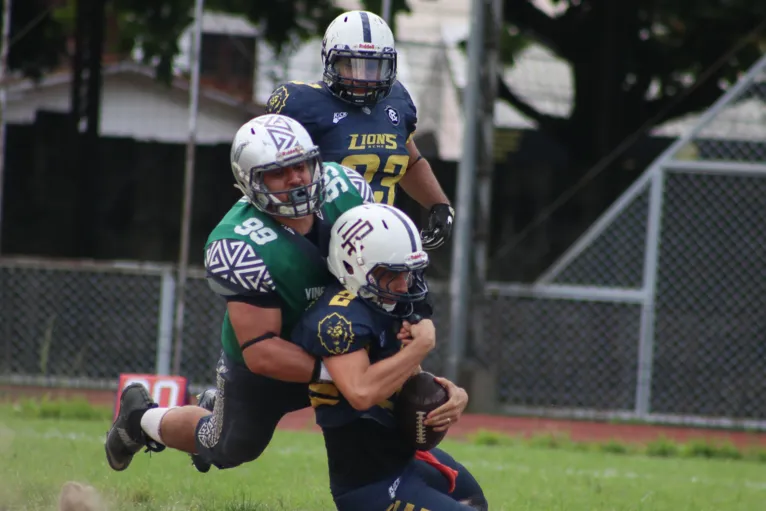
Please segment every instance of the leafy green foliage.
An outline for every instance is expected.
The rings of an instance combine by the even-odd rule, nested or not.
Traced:
[[[109,50],[127,54],[137,45],[141,45],[144,63],[156,66],[158,77],[166,82],[171,78],[173,58],[179,53],[178,40],[183,31],[193,22],[195,0],[109,0],[106,5],[108,17],[116,19],[119,40],[116,47]],[[12,16],[12,37],[19,36],[11,47],[10,67],[22,70],[29,76],[40,76],[63,62],[66,36],[74,34],[77,2],[73,0],[56,2],[56,7],[45,9],[49,2],[42,0],[14,1]],[[322,34],[329,23],[343,11],[330,0],[273,0],[266,2],[255,2],[251,0],[205,0],[205,10],[242,15],[261,30],[261,36],[281,52],[302,41]],[[383,0],[364,0],[367,9],[380,13]],[[392,12],[410,12],[404,0],[393,0]]]
[[[540,128],[568,148],[575,160],[587,164],[606,154],[626,137],[648,122],[655,124],[708,107],[740,73],[754,63],[763,51],[766,31],[760,30],[755,37],[745,38],[757,27],[766,28],[766,3],[759,0],[669,0],[661,2],[650,0],[550,0],[564,12],[552,17],[540,10],[529,0],[504,0],[504,22],[524,36],[547,47],[573,67],[574,106],[570,115],[565,118],[544,114],[515,93],[511,84],[500,83],[499,95],[537,123]],[[701,86],[693,87],[701,75],[712,68],[716,69]],[[735,48],[734,56],[720,60],[725,53]],[[682,102],[677,99],[687,93]]]
[[[22,1],[14,1],[12,5],[11,16],[9,55],[8,65],[11,70],[21,71],[27,76],[38,79],[46,72],[55,68],[61,60],[63,51],[65,47],[65,36],[64,27],[54,18],[52,9],[46,8],[47,2],[40,0],[26,0]],[[0,21],[3,13],[0,9]]]

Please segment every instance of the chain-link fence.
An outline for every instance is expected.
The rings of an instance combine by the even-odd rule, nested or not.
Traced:
[[[15,258],[0,259],[0,381],[33,384],[108,387],[115,386],[120,372],[154,373],[168,371],[172,341],[172,318],[174,298],[174,268],[169,265],[130,263],[65,262],[50,260]],[[202,270],[194,269],[187,282],[181,372],[195,386],[213,383],[215,366],[220,354],[220,335],[225,301],[208,288]],[[436,282],[434,298],[437,323],[445,323],[446,296],[438,291],[444,288]],[[426,368],[439,373],[443,362],[445,347],[441,346],[429,358]]]
[[[173,268],[169,265],[121,263],[66,262],[27,259],[0,259],[0,343],[1,349],[0,378],[10,382],[98,386],[113,387],[120,373],[131,372],[148,373],[161,372],[169,363],[172,339],[173,288]],[[189,281],[184,333],[183,374],[193,382],[203,384],[214,380],[213,372],[220,348],[220,323],[226,303],[208,290],[199,272],[194,272]]]
[[[566,409],[569,415],[602,415],[606,410],[620,415],[678,422],[693,421],[766,428],[766,404],[760,397],[766,389],[766,297],[766,230],[766,60],[765,56],[707,112],[684,128],[687,134],[674,143],[534,286],[497,285],[500,295],[485,310],[487,326],[504,349],[486,358],[498,365],[500,397],[510,410]],[[504,323],[492,323],[492,309],[506,310]]]
[[[749,73],[688,129],[688,133],[671,146],[534,286],[489,283],[472,318],[482,333],[469,348],[473,369],[492,373],[498,402],[508,410],[574,416],[624,416],[680,422],[690,421],[766,428],[766,258],[766,56]],[[170,359],[174,268],[170,266],[127,263],[93,263],[0,259],[0,380],[75,385],[114,385],[120,372],[155,372]],[[196,386],[210,383],[220,348],[220,328],[225,302],[208,289],[201,270],[194,270],[187,288],[181,371]],[[449,297],[444,284],[432,283],[437,327],[442,341],[424,365],[429,370],[441,373],[448,353]]]
[[[117,271],[75,263],[52,264],[46,261],[10,261],[0,265],[0,331],[3,355],[0,364],[1,375],[33,375],[40,378],[96,379],[113,378],[117,367],[130,367],[138,371],[154,371],[158,317],[160,279],[138,266]],[[146,314],[153,309],[156,314]]]

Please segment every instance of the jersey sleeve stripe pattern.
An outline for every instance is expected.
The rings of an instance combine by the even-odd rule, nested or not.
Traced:
[[[374,203],[374,192],[370,186],[361,174],[354,170],[344,166],[342,168],[348,178],[357,190],[365,203]]]
[[[207,248],[205,264],[208,275],[249,293],[269,293],[276,290],[266,265],[256,252],[253,247],[244,241],[231,239],[222,239],[214,242]]]

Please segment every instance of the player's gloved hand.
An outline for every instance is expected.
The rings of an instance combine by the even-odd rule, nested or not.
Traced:
[[[455,212],[453,208],[448,204],[436,204],[430,209],[427,228],[421,231],[421,237],[424,249],[428,250],[432,250],[437,248],[444,244],[449,238],[452,230]]]
[[[424,300],[417,302],[413,303],[413,316],[417,316],[423,319],[428,319],[433,317],[433,307],[431,299],[429,293]],[[413,321],[410,318],[410,323],[414,324],[417,321]]]

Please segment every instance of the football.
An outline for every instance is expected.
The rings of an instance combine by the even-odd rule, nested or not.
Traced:
[[[423,423],[428,413],[437,408],[448,401],[449,397],[445,388],[435,380],[433,374],[426,372],[422,372],[412,376],[406,381],[401,390],[396,403],[395,412],[398,427],[406,439],[418,450],[429,450],[437,446],[446,435],[446,431],[440,432],[435,432],[432,427],[426,426]]]

